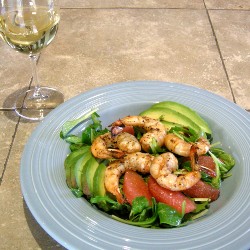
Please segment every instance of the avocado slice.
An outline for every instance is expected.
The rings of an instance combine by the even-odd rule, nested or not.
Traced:
[[[171,129],[171,128],[176,126],[181,127],[182,125],[177,123],[166,121],[162,120],[164,121],[161,121],[162,125],[163,123],[167,131]]]
[[[106,194],[106,190],[104,182],[105,178],[105,174],[106,166],[104,163],[100,163],[95,173],[93,183],[93,196],[105,196]]]
[[[78,160],[88,151],[90,150],[90,146],[86,146],[80,149],[80,151],[83,153],[81,154],[80,154],[75,157],[74,164],[72,164],[71,169],[71,188],[78,188],[76,181],[75,174],[75,165]],[[78,150],[76,151],[77,153],[78,151]]]
[[[71,174],[73,171],[71,170],[75,168],[74,167],[76,163],[83,155],[86,151],[88,149],[84,148],[82,148],[76,151],[71,152],[66,158],[64,162],[64,165],[66,177],[66,181],[67,185],[71,188],[73,187],[71,183]],[[73,183],[74,186],[76,186],[76,183]]]
[[[200,117],[200,116],[197,112],[190,108],[182,104],[176,102],[170,101],[162,101],[164,102],[160,102],[151,106],[151,108],[166,108],[171,109],[180,113],[184,115],[190,119],[199,126],[202,130],[203,131],[208,134],[212,134],[212,131],[206,121]]]
[[[95,172],[99,165],[98,161],[92,156],[86,163],[84,168],[82,172],[81,181],[82,190],[85,195],[92,195],[93,193],[93,181]]]
[[[179,124],[183,126],[189,127],[196,131],[199,135],[202,134],[202,131],[200,127],[190,119],[184,115],[179,112],[176,111],[168,108],[164,108],[158,107],[160,108],[154,107],[155,108],[152,107],[140,113],[141,116],[147,116],[156,119],[158,119],[163,122],[165,121],[168,122],[175,123]]]
[[[83,154],[83,155],[76,163],[74,169],[74,173],[77,186],[81,191],[82,189],[81,181],[82,175],[83,170],[86,165],[87,161],[92,157],[91,151],[89,150],[87,151]]]
[[[100,196],[102,197],[107,195],[107,194],[105,186],[105,174],[106,166],[104,163],[100,163],[95,173],[93,183],[93,196]],[[97,203],[99,208],[104,209],[102,210],[107,211],[109,210],[109,206],[105,200],[102,200]]]

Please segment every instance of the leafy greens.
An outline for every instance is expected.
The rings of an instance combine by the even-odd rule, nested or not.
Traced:
[[[175,209],[161,202],[156,202],[155,198],[152,198],[152,206],[145,197],[138,197],[133,200],[132,205],[127,203],[121,204],[115,200],[113,196],[109,194],[102,196],[87,196],[83,194],[83,191],[77,188],[71,188],[72,193],[77,197],[84,197],[93,205],[104,211],[116,220],[127,224],[141,227],[160,228],[165,228],[178,227],[186,225],[188,221],[191,221],[204,215],[208,211],[210,199],[206,199],[194,200],[196,204],[196,209],[192,212],[188,214],[184,214],[186,203],[182,203],[182,213],[177,212]],[[93,110],[78,119],[66,122],[63,126],[60,135],[70,146],[70,151],[77,151],[90,146],[95,138],[109,131],[109,130],[105,128],[103,130],[99,115],[95,112],[98,110]],[[235,163],[233,157],[219,148],[211,148],[209,154],[214,160],[216,167],[216,177],[212,177],[203,172],[202,173],[202,180],[210,184],[216,188],[220,188],[221,181],[229,176],[228,172],[231,170]],[[190,128],[178,126],[171,128],[169,132],[188,142],[194,143],[198,140],[200,135]],[[82,131],[80,137],[70,133],[76,127],[91,117],[91,123]],[[166,149],[158,146],[156,140],[152,140],[151,147],[151,154],[159,154],[167,151]],[[190,161],[185,162],[180,164],[180,174],[191,170]],[[140,138],[141,132],[135,130],[137,138]],[[105,161],[97,160],[101,163],[107,165],[110,161]],[[120,185],[122,190],[123,183],[121,178]]]

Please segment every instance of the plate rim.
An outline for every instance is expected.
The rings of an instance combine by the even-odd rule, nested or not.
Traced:
[[[61,111],[66,107],[66,108],[70,105],[75,101],[84,97],[94,95],[92,94],[98,93],[104,90],[112,91],[113,86],[119,87],[117,88],[122,87],[126,88],[135,84],[139,86],[140,85],[145,84],[148,86],[154,84],[160,86],[164,86],[161,84],[166,84],[167,88],[177,87],[184,90],[188,90],[188,91],[192,90],[197,93],[202,93],[216,99],[225,104],[229,106],[233,106],[234,110],[244,117],[247,112],[231,101],[205,90],[196,87],[178,83],[165,82],[157,81],[129,81],[125,82],[117,83],[106,86],[99,87],[78,95],[70,99],[61,105],[50,113],[48,115],[35,129],[32,133],[28,140],[27,144],[25,146],[22,157],[21,162],[20,174],[21,180],[21,187],[24,198],[30,210],[35,218],[44,229],[50,235],[61,244],[66,247],[69,247],[68,243],[67,243],[61,238],[53,232],[53,229],[49,228],[42,224],[41,218],[40,218],[36,211],[33,210],[32,206],[32,202],[29,200],[27,192],[24,181],[24,165],[26,162],[25,156],[30,149],[30,145],[32,145],[33,141],[36,141],[36,137],[45,127],[50,125],[50,119],[56,114]],[[250,122],[249,117],[246,117],[246,122]]]

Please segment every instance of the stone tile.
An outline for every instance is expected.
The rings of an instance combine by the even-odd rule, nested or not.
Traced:
[[[250,32],[249,28],[250,22],[250,16],[248,11],[230,11],[217,10],[213,11],[209,11],[219,45],[222,54],[232,87],[232,88],[237,104],[249,110],[250,108],[250,70]]]
[[[180,0],[176,1],[150,0],[143,1],[135,0],[94,0],[90,1],[74,0],[61,0],[62,6],[66,8],[74,7],[78,9],[62,9],[62,19],[58,35],[50,46],[44,50],[38,64],[38,70],[42,85],[53,86],[61,89],[67,99],[92,88],[122,81],[141,80],[155,80],[179,82],[203,88],[218,94],[228,99],[233,100],[211,28],[202,0]],[[0,232],[1,249],[64,249],[56,242],[40,227],[31,214],[22,196],[20,186],[20,161],[24,146],[32,131],[38,124],[20,119],[16,136],[8,159],[0,189],[0,209],[1,213]],[[248,99],[250,91],[249,82],[249,47],[249,11],[236,11],[208,10],[211,18],[236,100],[239,105],[250,110],[250,105]],[[16,53],[0,40],[0,62],[0,77],[1,81],[0,98],[0,108],[10,109],[17,93],[23,88],[28,86],[30,81],[30,67],[27,56]],[[2,175],[6,158],[8,154],[18,119],[12,111],[1,110],[0,115],[1,143],[0,170]],[[205,0],[208,9],[249,9],[249,1],[240,1]]]
[[[80,0],[60,0],[60,4],[62,8],[70,7],[85,8],[196,8],[200,9],[205,7],[202,0],[180,0],[176,1],[168,0],[143,0],[145,1],[137,0],[88,0],[84,1]]]
[[[1,249],[62,249],[59,244],[52,239],[40,226],[35,220],[27,207],[22,195],[20,187],[20,161],[24,146],[33,129],[34,129],[37,124],[33,123],[20,123],[17,134],[15,139],[15,143],[12,149],[1,187],[0,190],[0,208],[1,214],[0,233]]]
[[[31,76],[31,70],[29,62],[28,56],[17,52],[12,49],[8,46],[0,39],[0,51],[1,49],[0,58],[0,77],[1,81],[0,96],[0,108],[11,109],[15,100],[17,96],[23,89],[28,87],[30,82]]]
[[[13,112],[9,111],[0,111],[0,139],[1,148],[0,161],[0,177],[1,179],[4,170],[7,157],[9,153],[10,148],[15,131],[16,124],[18,119],[17,118]]]
[[[250,1],[248,0],[205,0],[206,7],[209,9],[230,9],[249,10],[250,8]]]
[[[54,42],[44,50],[39,62],[40,77],[43,81],[61,89],[67,99],[92,88],[122,81],[141,80],[158,80],[184,83],[206,89],[232,100],[231,94],[207,16],[206,10],[160,9],[162,10],[142,9],[66,9],[63,12],[58,34]]]

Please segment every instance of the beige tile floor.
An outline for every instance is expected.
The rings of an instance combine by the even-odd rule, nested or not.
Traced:
[[[183,83],[205,89],[231,100],[246,110],[250,111],[250,2],[246,0],[180,0],[176,1],[150,0],[143,1],[135,0],[90,0],[86,1],[74,0],[61,0],[62,14],[59,32],[54,42],[44,50],[38,63],[40,80],[45,85],[50,85],[61,89],[67,99],[98,86],[102,86],[121,81],[140,80],[157,80]],[[0,40],[0,127],[1,131],[0,180],[0,209],[1,213],[0,228],[0,249],[53,249],[62,247],[49,236],[38,224],[33,218],[22,197],[19,178],[19,168],[21,155],[26,141],[37,123],[30,123],[16,117],[12,110],[14,98],[20,89],[28,87],[31,80],[29,63],[26,57],[13,51]]]

